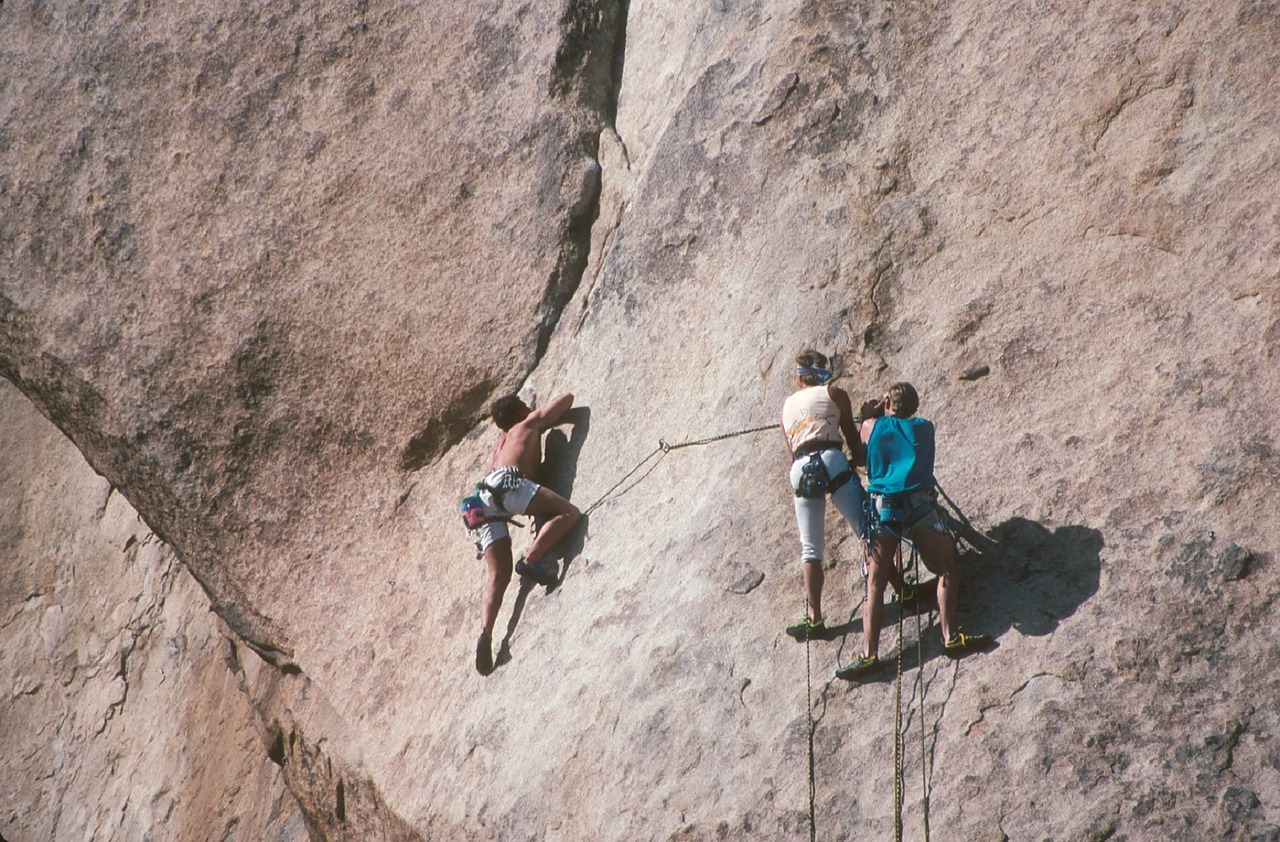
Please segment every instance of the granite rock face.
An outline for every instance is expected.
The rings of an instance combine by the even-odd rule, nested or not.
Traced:
[[[122,497],[87,465],[69,441],[8,383],[0,384],[0,486],[5,504],[0,511],[0,544],[4,550],[2,626],[0,732],[4,734],[0,824],[6,839],[64,839],[231,838],[285,840],[306,838],[305,819],[266,753],[257,715],[224,664],[224,653],[235,650],[225,626],[209,611],[207,597]]]
[[[55,824],[127,839],[147,821],[110,770],[199,756],[206,781],[168,773],[175,805],[251,780],[233,812],[266,836],[346,839],[807,839],[889,836],[894,825],[894,682],[849,685],[831,676],[861,648],[859,541],[830,523],[826,608],[835,639],[798,646],[781,631],[803,608],[785,451],[770,425],[790,388],[793,353],[809,344],[834,352],[845,388],[862,397],[909,379],[939,431],[938,481],[964,517],[965,625],[996,636],[993,651],[956,662],[941,657],[934,618],[888,613],[882,656],[903,642],[904,820],[909,837],[928,829],[937,839],[1275,838],[1280,832],[1275,515],[1280,287],[1278,10],[1254,0],[1212,5],[742,2],[690,8],[657,2],[413,6],[359,1],[318,7],[0,4],[0,371],[70,438],[105,480],[75,480],[82,511],[139,512],[136,537],[108,518],[68,543],[50,519],[6,538],[3,603],[15,726],[5,728],[3,836],[38,836]],[[533,398],[572,390],[579,408],[547,438],[548,482],[589,513],[564,550],[558,588],[513,584],[499,623],[498,671],[483,680],[471,668],[482,572],[456,518],[456,500],[484,470],[496,433],[481,417],[492,396],[519,388]],[[155,630],[180,591],[185,629],[202,597],[220,618],[171,651],[193,683],[166,687],[172,702],[133,692],[140,629]],[[205,691],[219,680],[254,717],[254,739],[211,745],[192,728],[137,738],[181,704],[203,725],[223,715]],[[98,543],[129,559],[109,594],[65,573],[44,587],[49,557],[80,570]],[[106,780],[83,821],[50,800],[69,781]],[[6,467],[6,498],[27,499],[35,481],[17,456]],[[225,827],[226,806],[209,804],[205,827]]]

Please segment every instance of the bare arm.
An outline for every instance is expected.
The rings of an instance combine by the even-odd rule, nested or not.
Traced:
[[[545,431],[556,424],[565,413],[573,406],[574,396],[570,393],[563,393],[555,398],[544,407],[532,410],[522,423],[535,427],[540,431]]]
[[[869,442],[872,430],[876,422],[877,418],[873,417],[864,421],[861,428],[861,440],[865,449],[865,447]]]

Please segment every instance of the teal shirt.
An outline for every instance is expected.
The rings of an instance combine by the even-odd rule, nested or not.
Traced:
[[[876,420],[867,445],[868,492],[883,494],[893,494],[935,487],[933,473],[935,450],[934,426],[930,421],[918,417],[902,418],[894,416],[886,416]]]

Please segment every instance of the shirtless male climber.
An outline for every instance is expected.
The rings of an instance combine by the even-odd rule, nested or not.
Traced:
[[[512,546],[508,525],[511,515],[520,514],[547,519],[523,557],[514,566],[515,571],[549,587],[557,582],[556,576],[539,568],[538,564],[553,546],[572,529],[581,516],[579,509],[555,492],[535,482],[542,461],[541,438],[573,406],[573,394],[560,394],[543,409],[531,409],[515,394],[497,399],[491,409],[491,416],[502,432],[494,452],[490,471],[478,485],[479,493],[463,501],[464,521],[468,513],[468,501],[480,500],[483,521],[472,529],[489,570],[481,605],[482,631],[476,645],[476,669],[484,676],[493,670],[492,636],[494,625],[513,571]]]

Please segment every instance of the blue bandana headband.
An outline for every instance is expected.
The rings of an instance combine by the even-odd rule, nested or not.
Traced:
[[[830,380],[831,376],[831,372],[829,369],[816,365],[809,366],[797,365],[797,376],[802,378],[807,376],[811,376],[816,380],[818,384],[824,384]]]

